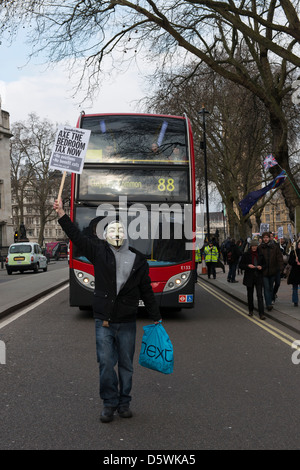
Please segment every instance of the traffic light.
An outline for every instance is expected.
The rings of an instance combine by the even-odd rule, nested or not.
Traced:
[[[14,242],[17,242],[18,240],[18,231],[15,231],[14,236]]]

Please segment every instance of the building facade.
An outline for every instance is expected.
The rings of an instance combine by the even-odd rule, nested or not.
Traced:
[[[11,209],[11,190],[10,167],[10,139],[12,135],[10,131],[9,112],[2,110],[1,103],[1,96],[0,98],[0,248],[9,246],[13,241],[13,225]]]
[[[278,229],[282,226],[284,238],[289,238],[289,232],[288,227],[290,224],[293,234],[295,230],[294,224],[290,219],[288,210],[285,204],[284,199],[279,190],[274,196],[265,206],[261,216],[261,224],[269,226],[269,230],[277,235]],[[260,232],[260,227],[258,227],[255,221],[254,217],[251,218],[253,225],[253,232]]]
[[[12,221],[17,231],[20,223],[24,224],[26,232],[26,237],[32,242],[38,242],[40,237],[41,225],[41,219],[39,211],[39,206],[36,193],[30,183],[23,188],[22,213],[22,217],[20,217],[20,207],[18,204],[18,200],[14,192],[12,195]],[[41,245],[44,246],[48,242],[68,240],[66,236],[58,222],[58,218],[53,210],[52,211],[54,202],[57,197],[57,189],[55,186],[52,190],[51,188],[47,197],[46,208],[47,213],[51,213],[44,227],[42,241]],[[67,214],[70,212],[68,203],[65,203],[64,207]]]

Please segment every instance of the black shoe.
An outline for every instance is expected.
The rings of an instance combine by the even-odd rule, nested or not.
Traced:
[[[270,311],[274,308],[273,307],[272,305],[268,306],[267,305],[267,310]]]
[[[297,307],[298,305],[298,303],[294,303],[294,306]]]
[[[117,408],[106,406],[105,406],[102,411],[100,417],[101,422],[106,423],[111,422],[113,419],[114,413],[116,409]]]
[[[261,320],[265,320],[267,318],[263,315],[259,315],[259,317]]]
[[[132,412],[129,407],[130,406],[120,406],[118,409],[118,413],[120,417],[125,418],[131,418],[132,416]]]
[[[248,316],[252,317],[253,315],[253,311],[250,311],[248,314]]]
[[[230,282],[234,283],[238,283],[240,281],[235,280]]]

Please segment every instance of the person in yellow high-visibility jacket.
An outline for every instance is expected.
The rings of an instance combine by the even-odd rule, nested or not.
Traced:
[[[210,280],[211,274],[215,280],[216,278],[216,268],[218,260],[219,254],[217,247],[215,245],[214,246],[212,241],[209,241],[209,244],[204,247],[205,262],[206,262],[208,274],[208,277]]]

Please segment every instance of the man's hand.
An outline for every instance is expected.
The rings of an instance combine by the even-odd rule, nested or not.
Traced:
[[[56,211],[59,217],[59,218],[63,216],[64,214],[65,216],[65,213],[63,209],[62,200],[60,197],[60,201],[56,200],[55,201],[53,207],[55,211]]]

